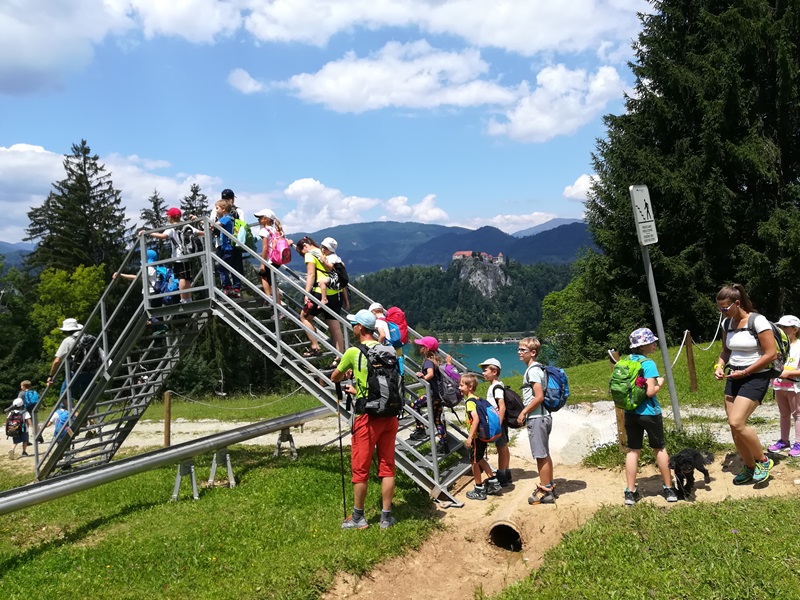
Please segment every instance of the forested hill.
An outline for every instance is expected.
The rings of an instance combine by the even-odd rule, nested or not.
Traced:
[[[370,297],[379,301],[386,306],[399,306],[404,310],[411,326],[433,332],[476,331],[535,331],[540,324],[542,300],[549,292],[563,289],[571,278],[569,265],[544,264],[526,265],[513,262],[499,267],[510,285],[500,286],[494,297],[489,297],[467,281],[462,267],[458,265],[447,268],[414,266],[390,269],[359,277],[356,285]]]

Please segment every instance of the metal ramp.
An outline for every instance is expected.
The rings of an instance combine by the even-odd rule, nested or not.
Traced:
[[[345,347],[349,346],[351,325],[322,306],[326,320],[315,319],[316,332],[311,332],[298,318],[299,309],[308,299],[304,292],[305,274],[299,275],[287,268],[275,268],[254,252],[245,248],[245,271],[265,267],[271,279],[272,295],[265,295],[259,284],[240,273],[244,298],[231,298],[215,286],[214,271],[221,261],[213,251],[211,232],[229,235],[209,219],[203,219],[205,249],[190,257],[194,265],[190,302],[156,307],[165,294],[152,294],[142,282],[146,252],[145,237],[141,236],[124,260],[119,272],[137,274],[134,282],[113,279],[82,330],[98,337],[94,345],[103,350],[106,360],[96,373],[84,374],[84,365],[69,365],[67,360],[59,368],[71,384],[89,382],[85,390],[66,385],[48,416],[48,423],[60,403],[70,412],[69,427],[66,434],[45,444],[34,443],[37,479],[42,480],[55,475],[109,463],[153,399],[160,396],[166,380],[212,317],[224,322],[278,366],[329,409],[347,419],[351,416],[337,397],[336,388],[330,381],[331,361],[341,353],[332,345],[328,322],[343,329]],[[470,469],[468,454],[463,442],[467,435],[460,423],[448,421],[449,454],[437,454],[431,407],[423,415],[408,407],[401,417],[396,447],[396,465],[433,497],[459,505],[450,491],[453,483]],[[411,357],[406,356],[405,391],[409,404],[430,391],[428,384],[414,376],[419,367]],[[351,311],[367,307],[373,301],[351,285],[349,289]],[[308,359],[302,355],[308,344],[307,334],[314,336],[323,352],[321,357]],[[426,441],[407,440],[417,420],[425,424],[430,437]],[[152,263],[169,265],[172,259]],[[410,329],[411,338],[421,337]]]

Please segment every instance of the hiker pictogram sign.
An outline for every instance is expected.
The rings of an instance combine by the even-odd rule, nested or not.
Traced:
[[[658,239],[652,205],[647,186],[643,185],[634,185],[629,188],[638,238],[640,245],[644,246],[657,243]]]

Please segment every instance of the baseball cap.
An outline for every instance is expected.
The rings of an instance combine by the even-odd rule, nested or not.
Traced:
[[[180,209],[175,207],[172,207],[167,210],[167,213],[166,213],[168,217],[181,217],[182,213]]]
[[[780,319],[776,324],[780,326],[789,326],[796,327],[800,328],[800,319],[793,315],[783,315]]]
[[[17,398],[12,402],[12,406],[16,408],[19,408],[23,406],[24,404],[23,400],[21,398]]]
[[[385,310],[381,303],[375,302],[369,306],[368,310],[371,312],[378,310],[383,313]]]
[[[414,343],[424,347],[430,351],[434,352],[438,351],[439,347],[438,341],[435,337],[431,336],[425,336],[418,339],[414,340]]]
[[[630,334],[629,338],[630,342],[630,347],[634,348],[646,345],[657,341],[658,339],[649,328],[639,328]]]
[[[157,255],[156,251],[152,249],[148,249],[146,254],[147,256],[147,262],[153,262],[157,260]]]
[[[222,190],[221,195],[221,199],[227,200],[235,198],[235,194],[234,193],[231,189],[227,188]]]
[[[481,369],[487,366],[492,366],[497,367],[498,371],[502,368],[499,360],[495,358],[489,358],[484,361],[478,365]]]
[[[264,208],[255,213],[254,212],[254,216],[259,217],[266,217],[271,220],[276,220],[277,218],[274,212],[268,208]]]
[[[322,240],[320,246],[326,248],[332,252],[336,252],[338,245],[337,241],[331,237],[327,237]]]
[[[370,330],[375,330],[376,324],[376,317],[369,310],[361,309],[355,315],[349,314],[345,317],[352,326],[358,324]]]

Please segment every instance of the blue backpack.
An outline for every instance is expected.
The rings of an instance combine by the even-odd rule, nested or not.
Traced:
[[[476,401],[476,410],[479,422],[477,434],[479,440],[486,442],[492,442],[499,438],[503,432],[498,410],[486,400],[480,397]]]
[[[34,390],[27,390],[24,395],[23,400],[25,409],[29,412],[34,410],[39,401],[40,397],[38,393]]]
[[[179,291],[179,282],[172,269],[162,265],[156,267],[156,279],[154,287],[154,292],[157,294],[163,294],[175,292]],[[175,296],[171,295],[163,297],[163,304],[172,304],[175,300]]]
[[[55,413],[53,418],[54,432],[54,438],[57,440],[61,440],[68,432],[71,434],[68,424],[69,418],[69,413],[66,409],[60,408]]]
[[[388,341],[391,346],[398,348],[403,346],[402,337],[401,331],[399,326],[395,323],[388,321],[386,321],[389,331],[389,337]]]
[[[551,413],[555,412],[561,409],[566,403],[570,394],[568,379],[566,374],[563,369],[549,365],[545,366],[538,363],[532,366],[540,367],[545,373],[546,384],[544,387],[544,395],[543,406]]]

